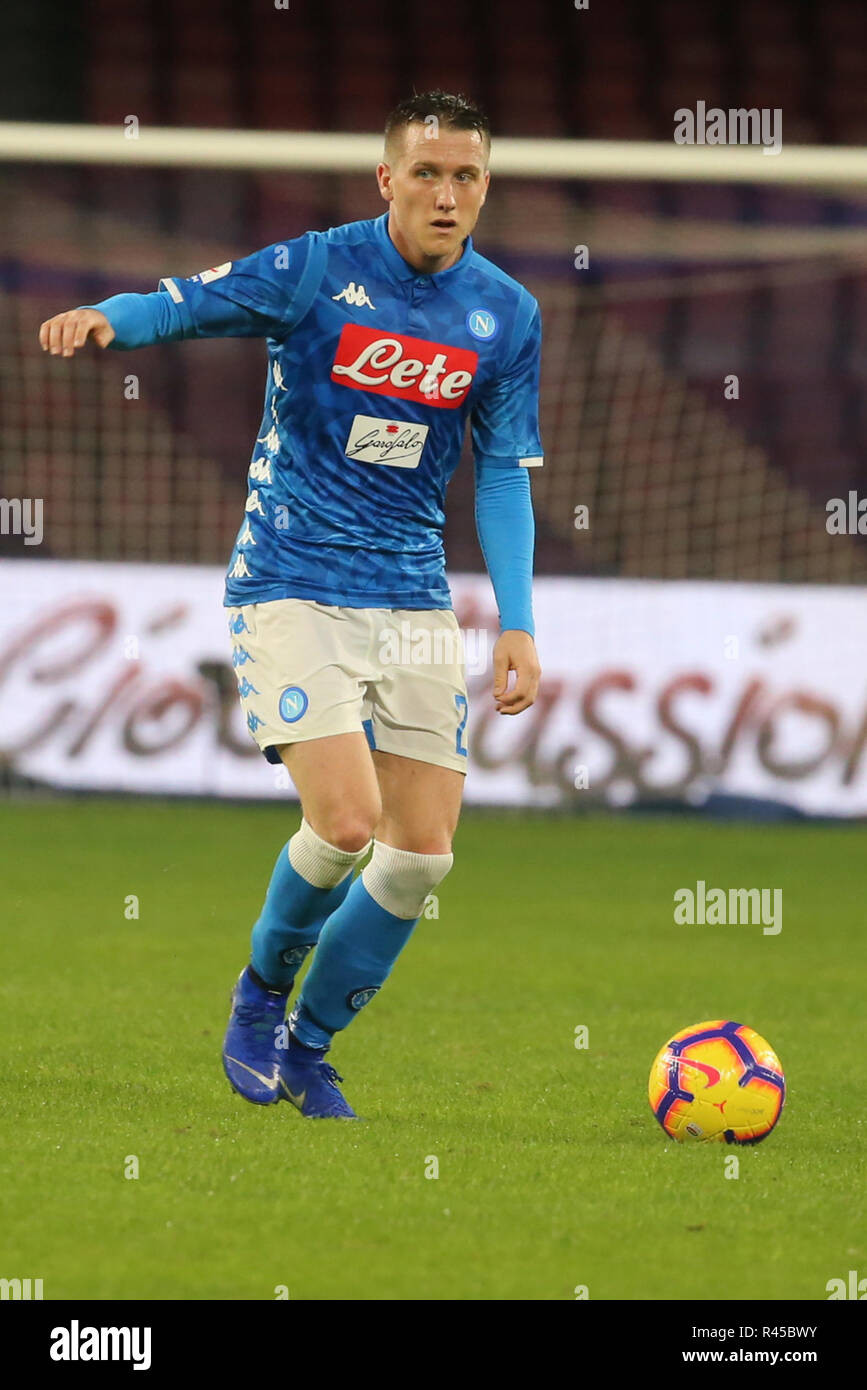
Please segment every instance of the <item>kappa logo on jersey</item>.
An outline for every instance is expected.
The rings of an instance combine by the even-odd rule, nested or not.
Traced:
[[[347,322],[342,329],[331,374],[331,380],[351,388],[426,404],[439,408],[454,409],[460,405],[472,384],[479,357],[475,351],[399,334],[384,335],[369,327]]]
[[[335,301],[343,300],[348,304],[360,307],[369,307],[375,310],[376,306],[371,301],[367,295],[365,288],[361,283],[357,286],[351,280],[348,285],[337,294],[331,297]]]

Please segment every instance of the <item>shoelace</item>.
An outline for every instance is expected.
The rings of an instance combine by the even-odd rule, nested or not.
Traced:
[[[240,1002],[235,1005],[235,1015],[238,1021],[244,1025],[254,1024],[261,1021],[261,1011],[258,1006],[250,1005]],[[333,1085],[344,1080],[343,1076],[338,1073],[334,1067],[323,1060],[321,1064],[326,1081]]]

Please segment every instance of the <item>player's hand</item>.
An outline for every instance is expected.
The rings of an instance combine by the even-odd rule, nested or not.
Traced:
[[[534,703],[538,690],[541,671],[534,641],[530,634],[522,630],[505,630],[498,638],[493,651],[494,678],[493,693],[498,713],[515,715]],[[515,685],[508,689],[509,671],[516,671]]]
[[[43,322],[39,330],[39,341],[42,348],[54,355],[73,356],[75,351],[83,347],[89,336],[101,348],[107,347],[116,335],[111,323],[102,312],[91,308],[81,308],[63,312]]]

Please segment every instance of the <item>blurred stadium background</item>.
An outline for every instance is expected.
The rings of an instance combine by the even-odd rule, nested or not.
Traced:
[[[3,120],[97,124],[119,132],[114,164],[21,157],[2,162],[2,496],[44,499],[45,531],[39,547],[0,534],[0,555],[17,560],[225,565],[238,527],[263,381],[261,345],[226,340],[57,362],[40,354],[35,327],[50,314],[124,290],[152,291],[162,274],[188,274],[291,235],[381,211],[371,172],[279,170],[132,167],[120,128],[134,114],[145,144],[152,126],[329,133],[338,152],[343,132],[378,132],[387,109],[409,89],[439,85],[472,93],[488,109],[494,129],[493,190],[476,233],[476,246],[526,283],[542,304],[545,336],[541,404],[546,466],[533,477],[539,578],[646,581],[638,588],[540,586],[540,647],[560,714],[544,726],[559,771],[545,800],[573,805],[654,799],[647,786],[615,775],[616,745],[588,719],[587,694],[600,677],[607,700],[622,662],[659,662],[658,695],[694,668],[716,687],[687,719],[703,753],[685,762],[689,736],[659,729],[659,706],[624,714],[628,726],[648,728],[673,799],[716,804],[717,794],[826,813],[866,813],[862,638],[853,597],[867,575],[867,537],[827,532],[827,500],[867,493],[867,414],[862,387],[867,339],[864,185],[774,180],[794,146],[848,146],[867,140],[867,12],[859,3],[606,3],[582,12],[564,1],[436,5],[375,0],[277,8],[264,0],[140,0],[11,4],[3,16],[9,75],[0,102]],[[618,177],[616,159],[601,177],[549,177],[497,176],[497,142],[505,137],[671,142],[675,109],[706,106],[781,108],[784,149],[744,182]],[[20,659],[7,666],[6,779],[90,784],[85,759],[35,736],[19,713],[35,678]],[[472,516],[472,469],[465,459],[452,484],[446,538],[450,572],[467,577],[482,571]],[[25,570],[6,566],[2,574],[35,625],[47,619],[52,582],[64,596],[92,582],[94,571],[27,586]],[[233,700],[225,656],[210,639],[197,654],[198,712]],[[465,627],[493,620],[484,587],[456,585],[456,604]],[[244,795],[273,793],[266,768],[255,774],[239,723],[233,757],[246,763]],[[477,782],[478,800],[533,800],[532,787],[499,781]],[[149,719],[173,745],[184,721],[168,699]],[[22,605],[4,603],[3,644],[17,651]],[[163,619],[117,612],[118,634],[159,628]],[[741,740],[742,770],[720,780],[733,737]],[[100,784],[136,787],[136,773],[120,763]],[[138,400],[124,388],[128,373],[138,377]],[[573,691],[571,734],[561,707]],[[108,591],[122,582],[106,568]]]
[[[827,502],[867,495],[867,201],[867,12],[860,0],[595,0],[583,11],[568,1],[290,0],[6,0],[0,102],[0,499],[43,500],[42,543],[29,546],[5,509],[0,551],[0,834],[6,850],[0,991],[5,1030],[2,1276],[45,1276],[45,1298],[272,1299],[426,1298],[601,1299],[824,1299],[830,1278],[865,1266],[863,1143],[854,1098],[865,1089],[862,826],[788,821],[867,816],[866,536],[828,533]],[[465,814],[436,920],[424,921],[383,997],[334,1049],[351,1100],[372,1123],[337,1131],[304,1125],[288,1105],[264,1114],[227,1093],[218,1058],[227,998],[277,850],[297,822],[288,782],[260,758],[241,720],[221,601],[224,570],[241,517],[264,384],[262,344],[225,340],[52,360],[37,348],[38,323],[63,309],[200,270],[301,232],[381,212],[372,166],[346,171],[347,134],[376,134],[400,97],[433,86],[463,90],[487,107],[494,131],[492,188],[474,244],[528,285],[543,307],[542,431],[547,463],[531,477],[537,523],[536,631],[545,678],[538,704],[515,721],[490,717],[486,660],[497,617],[475,536],[469,456],[451,483],[446,545],[456,610],[472,642],[469,800],[506,810]],[[722,1182],[719,1151],[667,1145],[646,1104],[646,1071],[664,1039],[693,1021],[724,1016],[749,1022],[779,1050],[791,1088],[779,1133],[741,1155],[742,1181]],[[134,165],[155,129],[319,133],[328,143],[316,169]],[[731,180],[719,149],[714,178],[676,178],[697,153],[672,143],[674,111],[706,106],[781,109],[783,149]],[[771,886],[783,892],[785,927],[676,925],[673,890],[697,882]],[[35,156],[38,130],[59,138],[98,125],[118,143],[115,162]],[[563,174],[505,173],[510,138],[544,141],[532,158],[573,161]],[[442,1155],[441,1180],[423,1181],[422,1155]],[[127,1155],[140,1156],[142,1182],[125,1182]],[[678,814],[607,814],[630,805]],[[853,175],[830,172],[848,153]]]

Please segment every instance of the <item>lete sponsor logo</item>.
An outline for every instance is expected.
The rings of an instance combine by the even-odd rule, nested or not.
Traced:
[[[385,335],[363,325],[348,323],[342,329],[331,374],[331,379],[350,388],[449,409],[458,408],[471,387],[478,362],[478,354],[474,351],[399,334]]]

